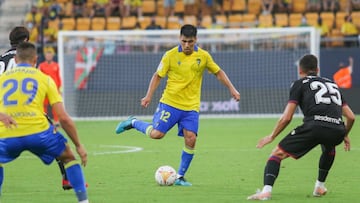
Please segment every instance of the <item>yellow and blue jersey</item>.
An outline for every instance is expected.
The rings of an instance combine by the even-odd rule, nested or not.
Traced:
[[[0,112],[4,112],[14,118],[18,125],[17,128],[8,129],[0,121],[0,138],[19,137],[41,132],[47,130],[49,127],[49,123],[47,119],[44,115],[43,106],[44,99],[47,97],[51,105],[62,101],[62,98],[58,91],[54,81],[48,76],[43,73],[39,70],[26,64],[19,64],[18,66],[2,74],[0,78]]]
[[[162,58],[157,70],[157,74],[162,78],[167,76],[167,84],[160,100],[163,103],[181,110],[190,111],[194,110],[199,112],[200,108],[200,102],[202,79],[203,73],[205,69],[214,74],[220,71],[220,67],[216,64],[209,53],[197,46],[194,47],[194,52],[190,55],[184,54],[180,45],[166,52]]]

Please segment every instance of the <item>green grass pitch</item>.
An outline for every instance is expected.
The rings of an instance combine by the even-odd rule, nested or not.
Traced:
[[[128,131],[120,135],[115,135],[114,130],[118,122],[112,121],[94,122],[96,121],[76,122],[80,137],[88,152],[88,164],[84,169],[85,176],[89,185],[88,190],[90,203],[160,203],[164,202],[197,203],[220,203],[247,202],[246,197],[254,193],[257,188],[261,188],[265,163],[271,151],[281,138],[294,127],[301,123],[301,118],[296,118],[274,142],[262,149],[256,149],[255,145],[260,138],[270,133],[278,118],[265,118],[259,119],[249,118],[233,119],[201,119],[195,157],[186,177],[194,185],[191,187],[167,186],[158,186],[154,179],[154,172],[160,165],[170,165],[177,169],[184,140],[176,136],[177,128],[173,128],[162,140],[153,140],[134,130]],[[317,148],[301,159],[296,161],[290,158],[282,162],[280,174],[273,191],[273,199],[269,202],[294,203],[314,202],[331,203],[358,202],[358,191],[360,179],[360,129],[356,122],[351,134],[352,148],[351,152],[344,152],[342,143],[337,149],[337,157],[328,178],[326,185],[329,191],[325,197],[315,198],[311,196],[315,180],[317,176],[318,159],[321,149]],[[3,185],[1,203],[59,203],[76,202],[73,191],[63,191],[61,187],[61,177],[56,162],[48,167],[30,153],[23,153],[21,157],[5,166],[5,180]]]

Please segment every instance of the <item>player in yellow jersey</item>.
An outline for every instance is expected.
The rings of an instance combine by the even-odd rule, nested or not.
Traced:
[[[161,80],[167,76],[167,83],[159,104],[153,117],[152,123],[148,123],[135,118],[131,117],[124,121],[119,123],[116,129],[117,134],[133,128],[149,136],[154,139],[161,139],[176,123],[178,126],[178,135],[184,137],[185,143],[182,153],[177,179],[174,185],[191,186],[192,184],[186,181],[184,177],[189,167],[194,155],[199,123],[199,116],[202,78],[204,72],[207,71],[213,74],[221,83],[227,87],[231,95],[236,101],[240,101],[240,95],[226,74],[214,61],[209,53],[196,45],[197,37],[197,28],[188,24],[181,27],[180,36],[180,44],[165,53],[156,71],[153,75],[148,88],[147,93],[141,101],[142,107],[148,107],[154,93],[159,85]]]
[[[34,67],[37,61],[36,48],[33,44],[26,42],[22,42],[17,47],[15,58],[16,67],[5,72],[0,78],[0,112],[6,113],[14,119],[17,124],[17,128],[8,128],[2,123],[0,123],[0,164],[4,164],[14,160],[24,151],[27,150],[40,158],[44,164],[49,165],[56,158],[64,163],[67,174],[71,184],[80,203],[88,203],[87,193],[82,170],[80,164],[75,158],[66,139],[61,133],[56,131],[53,126],[48,121],[43,112],[43,102],[46,97],[59,117],[59,122],[75,146],[78,153],[81,159],[81,164],[85,166],[87,162],[87,152],[80,142],[74,122],[68,115],[63,105],[62,98],[58,91],[54,81],[49,77]]]

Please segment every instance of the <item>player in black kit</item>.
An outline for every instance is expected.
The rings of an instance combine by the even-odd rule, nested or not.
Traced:
[[[303,124],[291,131],[288,135],[284,137],[273,151],[267,162],[264,173],[264,185],[263,189],[255,194],[248,197],[248,200],[267,200],[271,199],[272,187],[279,173],[281,161],[286,158],[291,157],[295,159],[299,159],[316,146],[321,145],[322,152],[319,163],[318,177],[316,181],[313,196],[318,197],[325,195],[327,191],[324,184],[329,171],[335,159],[335,147],[343,141],[345,151],[350,151],[350,141],[348,135],[352,127],[355,120],[355,116],[350,108],[346,103],[336,84],[331,80],[317,76],[318,70],[318,63],[317,58],[313,55],[304,55],[299,62],[299,71],[301,78],[293,83],[291,87],[288,103],[282,115],[271,134],[263,138],[258,142],[257,147],[260,148],[272,142],[285,128],[291,121],[298,105],[304,114]],[[345,119],[343,122],[343,115]]]
[[[4,73],[7,70],[9,70],[16,66],[15,60],[14,57],[16,53],[16,49],[17,45],[21,42],[28,41],[29,39],[29,32],[26,28],[22,26],[18,26],[18,27],[13,28],[9,35],[9,37],[11,48],[0,56],[0,75]]]
[[[11,69],[15,67],[16,65],[14,57],[16,54],[16,48],[19,43],[30,40],[29,39],[30,34],[28,30],[28,29],[22,26],[18,26],[13,28],[9,35],[9,39],[11,47],[10,49],[0,56],[0,76],[6,71]],[[72,187],[69,181],[68,181],[64,166],[64,164],[58,160],[57,161],[63,178],[62,181],[62,186],[64,190],[68,190],[73,188]],[[0,185],[2,181],[0,177]],[[51,120],[49,119],[50,123],[52,124]],[[1,172],[4,169],[0,169]]]

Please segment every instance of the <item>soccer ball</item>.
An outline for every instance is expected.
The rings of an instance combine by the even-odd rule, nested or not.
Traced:
[[[173,185],[176,179],[177,174],[174,168],[170,166],[166,165],[158,168],[155,173],[155,179],[158,184],[162,186],[169,186]]]

